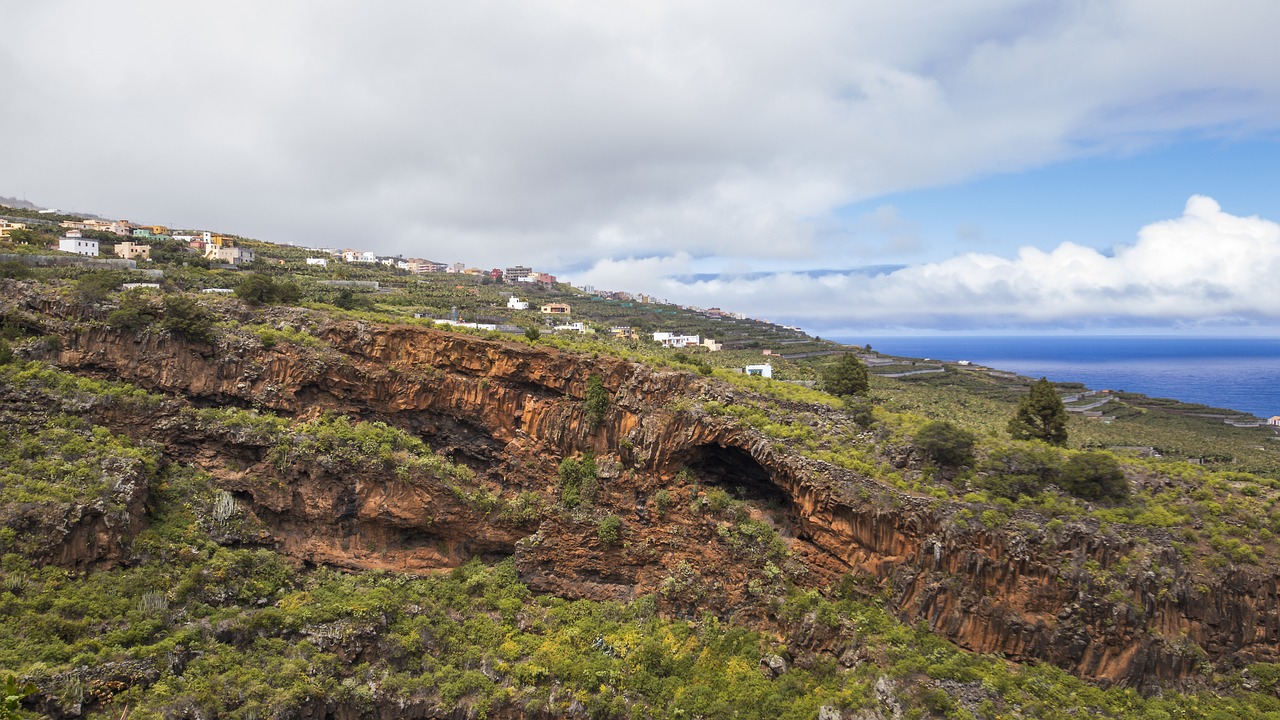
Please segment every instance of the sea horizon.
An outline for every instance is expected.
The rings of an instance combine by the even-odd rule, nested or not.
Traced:
[[[965,361],[1030,377],[1046,377],[1055,382],[1080,382],[1092,389],[1107,389],[1139,393],[1246,413],[1265,419],[1280,414],[1280,338],[1253,336],[1117,335],[1042,334],[1038,335],[965,334],[833,336],[836,341],[860,347],[870,344],[873,350],[889,355],[950,361]]]

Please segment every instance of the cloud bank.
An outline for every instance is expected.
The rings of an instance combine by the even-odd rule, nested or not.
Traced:
[[[1280,223],[1256,217],[1238,217],[1225,212],[1213,198],[1193,195],[1181,217],[1142,227],[1134,244],[1118,246],[1109,255],[1074,243],[1064,243],[1049,252],[1026,246],[1013,258],[973,253],[871,276],[852,272],[812,276],[801,273],[783,273],[760,277],[682,282],[676,278],[689,266],[688,256],[600,262],[582,277],[603,286],[645,285],[674,301],[702,306],[716,305],[779,321],[796,322],[820,331],[901,328],[948,330],[979,328],[1023,329],[1179,326],[1237,327],[1280,326]]]
[[[1057,3],[1022,0],[868,3],[823,0],[797,5],[750,0],[577,2],[569,0],[480,0],[464,3],[208,2],[46,0],[5,3],[0,69],[8,106],[0,116],[0,193],[146,221],[209,228],[306,245],[351,246],[479,264],[528,263],[549,269],[579,267],[605,257],[679,256],[728,258],[777,267],[786,262],[857,264],[867,251],[887,262],[915,246],[911,231],[887,229],[884,244],[862,247],[823,235],[841,206],[893,192],[957,182],[987,173],[1016,171],[1083,155],[1132,151],[1190,133],[1239,136],[1280,125],[1279,5],[1271,0],[1230,0],[1207,10],[1199,3],[1146,0]]]

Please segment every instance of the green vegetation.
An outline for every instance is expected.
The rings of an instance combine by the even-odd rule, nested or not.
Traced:
[[[1148,613],[1132,599],[1135,578],[1149,578],[1159,593],[1209,593],[1214,582],[1252,566],[1273,574],[1280,551],[1280,452],[1269,430],[1224,427],[1220,411],[1123,393],[1100,393],[1105,415],[1068,414],[1053,386],[978,367],[942,366],[942,372],[896,378],[873,375],[848,349],[777,326],[654,303],[588,296],[566,287],[518,287],[534,303],[568,301],[596,334],[560,335],[539,314],[505,307],[513,287],[466,275],[413,276],[380,266],[306,267],[304,250],[240,239],[259,253],[251,272],[213,268],[175,242],[152,244],[164,290],[118,290],[143,273],[5,263],[0,269],[8,300],[32,289],[84,305],[69,316],[43,315],[39,303],[12,302],[0,317],[0,420],[9,442],[0,448],[0,619],[0,666],[9,671],[0,717],[32,717],[29,694],[100,717],[249,717],[365,714],[412,707],[484,717],[505,714],[598,717],[818,717],[822,707],[888,718],[898,702],[905,718],[1067,718],[1280,717],[1280,665],[1256,664],[1216,672],[1188,638],[1163,639],[1199,668],[1199,691],[1144,699],[1130,690],[1094,688],[1055,669],[962,652],[921,627],[902,626],[887,581],[855,574],[823,588],[800,550],[785,501],[746,487],[692,459],[675,480],[647,472],[633,443],[561,459],[553,482],[546,459],[527,455],[520,464],[471,455],[454,427],[440,431],[450,455],[437,454],[421,439],[437,429],[360,419],[300,403],[297,417],[269,412],[270,395],[245,395],[246,408],[202,408],[124,384],[71,375],[22,358],[51,358],[61,339],[102,325],[142,336],[155,328],[211,345],[214,358],[242,361],[247,384],[265,363],[292,353],[312,370],[352,360],[311,333],[336,319],[426,325],[456,308],[463,319],[509,323],[522,333],[478,335],[584,354],[607,354],[647,364],[691,390],[650,411],[716,427],[737,423],[771,452],[803,455],[848,471],[838,488],[851,505],[934,507],[941,534],[1004,534],[1014,543],[1058,542],[1067,533],[1092,532],[1117,548],[1106,564],[1065,560],[1058,579],[1145,622]],[[489,550],[451,572],[423,577],[292,564],[245,499],[245,486],[281,501],[298,478],[361,473],[388,494],[451,495],[465,504],[463,517],[519,530],[517,548],[562,542],[656,568],[655,594],[624,603],[593,603],[539,595],[518,580],[509,548]],[[125,528],[119,564],[80,572],[55,567],[57,533],[32,531],[73,522],[94,512],[111,528]],[[726,351],[676,350],[608,335],[613,326],[694,332],[726,341]],[[454,565],[471,550],[439,539],[443,514],[406,520],[405,536]],[[598,444],[613,401],[600,374],[588,376],[580,411]],[[221,437],[230,451],[215,461],[183,444],[195,436]],[[705,568],[692,561],[701,542],[718,548],[732,567]],[[431,382],[439,369],[395,365],[387,377]],[[167,431],[171,448],[142,440],[141,418]],[[7,252],[37,254],[50,233],[35,232]],[[392,566],[373,532],[358,536],[361,550]],[[774,379],[742,375],[768,349]],[[1169,557],[1205,590],[1172,583]],[[324,284],[335,279],[377,281],[378,291]],[[608,588],[610,567],[589,569],[582,578]],[[874,365],[878,373],[918,367],[899,359]],[[222,469],[216,479],[188,462],[194,456]],[[204,288],[235,288],[235,298],[196,295]]]
[[[599,489],[596,464],[593,456],[588,454],[580,458],[563,458],[558,469],[560,499],[563,506],[569,509],[594,502]]]
[[[618,543],[621,537],[622,531],[622,523],[620,518],[616,515],[610,514],[600,520],[597,527],[597,537],[601,544],[608,546],[613,545]]]
[[[1008,431],[1013,438],[1021,440],[1032,439],[1041,440],[1053,445],[1064,446],[1067,440],[1067,411],[1052,384],[1046,378],[1042,378],[1031,385],[1029,394],[1020,402],[1016,415],[1009,421]]]
[[[602,378],[598,375],[591,375],[588,379],[584,401],[584,409],[590,430],[595,431],[603,420],[610,404],[610,397],[603,384]]]
[[[295,303],[300,299],[302,294],[300,288],[292,282],[279,280],[257,273],[249,273],[235,288],[235,296],[250,305],[275,304],[290,304]]]
[[[834,362],[823,369],[821,384],[823,390],[833,395],[841,397],[864,395],[869,388],[869,372],[866,366],[852,353],[845,353]]]
[[[1124,498],[1128,493],[1128,486],[1121,465],[1112,455],[1100,452],[1087,452],[1072,455],[1062,468],[1061,479],[1065,490],[1084,499],[1099,500],[1104,499],[1115,500]]]
[[[946,421],[933,421],[924,425],[916,434],[915,439],[916,447],[934,462],[943,465],[956,467],[969,464],[973,459],[973,450],[976,438],[972,434]]]

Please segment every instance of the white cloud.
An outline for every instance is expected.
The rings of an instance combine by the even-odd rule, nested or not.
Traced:
[[[1181,217],[1142,227],[1135,244],[1118,247],[1110,255],[1073,243],[1064,243],[1049,252],[1026,246],[1013,259],[974,253],[878,275],[852,273],[828,274],[815,278],[799,273],[694,282],[682,281],[660,259],[649,259],[635,265],[612,261],[592,269],[584,278],[642,281],[657,294],[694,305],[716,305],[776,320],[798,321],[815,330],[905,327],[938,329],[1133,326],[1280,324],[1280,224],[1256,217],[1240,217],[1224,212],[1212,198],[1193,195]]]
[[[1148,0],[1047,4],[1030,0],[870,3],[681,2],[654,0],[602,3],[494,0],[460,3],[173,2],[50,0],[6,5],[0,76],[11,105],[0,116],[0,136],[9,140],[0,167],[0,193],[168,224],[192,224],[283,241],[355,246],[489,265],[524,261],[553,269],[605,258],[673,254],[789,262],[823,256],[829,244],[816,235],[839,206],[895,191],[954,182],[985,173],[1023,169],[1087,153],[1144,146],[1183,131],[1247,133],[1280,124],[1280,48],[1270,35],[1280,21],[1280,5],[1269,0],[1234,0],[1216,5]],[[851,260],[896,246],[852,242],[843,250]]]

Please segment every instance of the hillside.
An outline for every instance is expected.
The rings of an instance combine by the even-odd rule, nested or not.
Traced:
[[[1280,490],[1270,431],[1225,426],[1178,405],[1125,394],[1108,402],[1109,425],[1072,414],[1067,448],[1009,439],[1004,429],[1028,382],[987,368],[948,365],[940,372],[887,378],[913,361],[858,351],[874,364],[869,394],[843,400],[807,387],[844,348],[778,326],[651,303],[593,297],[565,286],[509,285],[460,274],[411,276],[375,266],[307,267],[301,250],[239,239],[258,253],[248,269],[207,268],[160,244],[155,274],[7,261],[0,269],[0,423],[11,442],[0,460],[0,606],[11,632],[0,641],[1,665],[35,686],[20,713],[57,717],[836,717],[1280,717],[1280,630],[1274,513]],[[675,350],[607,334],[615,325],[713,336],[736,350]],[[555,333],[539,313],[505,308],[512,287],[532,305],[564,301],[596,334]],[[517,326],[513,334],[434,326],[457,307],[460,317]],[[732,372],[772,350],[773,381]],[[957,448],[926,440],[941,421],[970,440]],[[263,297],[200,293],[268,279]],[[161,288],[121,291],[124,281],[158,282]],[[325,281],[377,281],[377,291]]]

